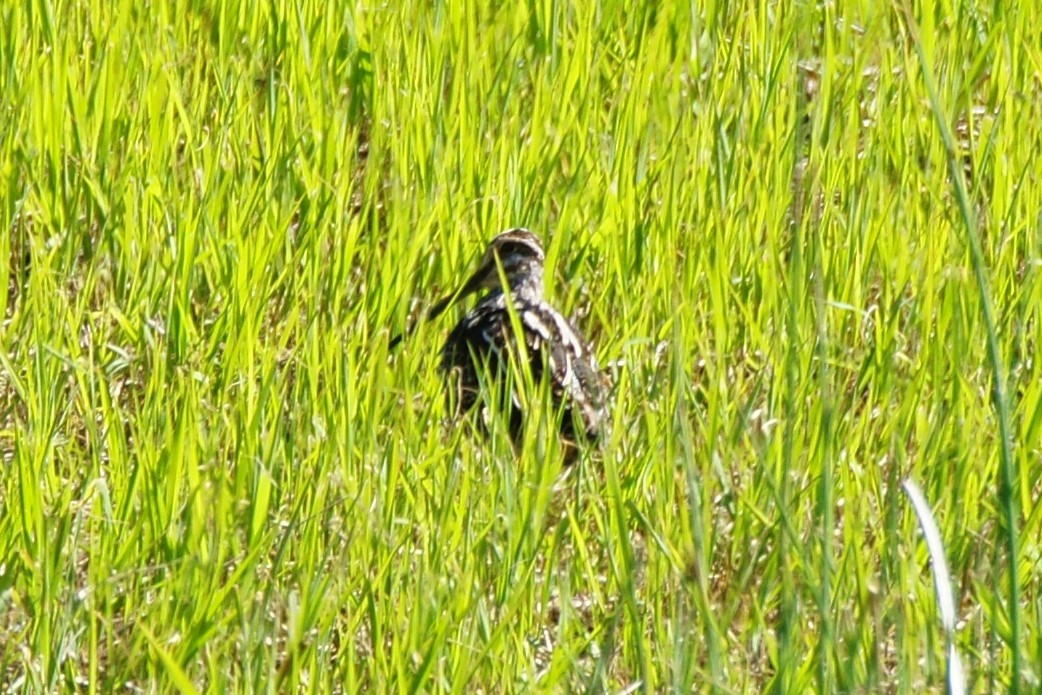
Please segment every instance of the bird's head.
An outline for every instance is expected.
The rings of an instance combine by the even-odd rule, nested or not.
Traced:
[[[477,268],[457,294],[458,299],[482,289],[498,289],[502,286],[499,271],[500,266],[507,285],[513,289],[529,283],[536,285],[541,293],[543,269],[545,255],[539,238],[529,230],[521,228],[515,228],[497,235],[490,243]]]

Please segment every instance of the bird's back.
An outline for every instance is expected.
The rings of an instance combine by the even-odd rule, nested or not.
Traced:
[[[580,438],[590,441],[599,440],[604,421],[604,383],[589,345],[572,325],[555,309],[544,300],[513,297],[512,302],[524,337],[527,367],[534,383],[539,384],[546,372],[555,408],[564,410],[561,426],[562,436],[573,443]],[[502,380],[512,355],[518,355],[506,294],[496,292],[485,297],[453,329],[441,350],[441,370],[450,380],[450,399],[454,399],[457,413],[469,411],[479,399],[480,371],[486,364],[490,378]],[[515,393],[510,393],[510,434],[516,439],[523,425],[521,402]]]

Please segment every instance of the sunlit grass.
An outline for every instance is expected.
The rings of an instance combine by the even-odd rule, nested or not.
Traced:
[[[954,586],[957,646],[971,692],[1038,689],[1042,665],[1042,366],[1039,362],[1042,248],[1042,7],[919,2],[902,9],[855,0],[823,5],[465,3],[339,8],[334,3],[114,2],[13,3],[0,10],[0,310],[0,681],[29,690],[500,691],[943,692],[947,650],[925,544],[900,482],[917,480],[937,520]],[[387,344],[423,307],[462,281],[493,234],[521,224],[540,234],[547,248],[549,294],[591,337],[612,381],[612,427],[603,451],[565,472],[546,407],[517,459],[501,433],[478,440],[448,421],[434,354],[458,313],[424,324],[393,352]]]

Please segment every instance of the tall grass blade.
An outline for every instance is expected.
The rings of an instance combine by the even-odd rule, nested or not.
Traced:
[[[948,691],[950,695],[963,695],[966,691],[964,670],[955,642],[956,615],[952,586],[945,554],[943,540],[929,505],[917,484],[912,479],[905,479],[902,485],[912,504],[919,521],[931,557],[938,608],[946,638],[947,647]]]

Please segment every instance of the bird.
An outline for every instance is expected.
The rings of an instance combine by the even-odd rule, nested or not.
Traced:
[[[544,297],[544,249],[538,236],[526,228],[512,228],[497,235],[490,242],[475,271],[459,289],[436,302],[428,313],[428,321],[436,318],[454,303],[482,290],[486,292],[449,334],[439,352],[439,369],[445,381],[450,413],[459,418],[470,412],[480,400],[484,374],[503,383],[514,365],[527,369],[535,385],[546,377],[555,411],[563,412],[559,431],[565,451],[565,462],[571,464],[577,456],[579,440],[596,445],[602,440],[607,422],[606,401],[607,382],[600,371],[592,348],[577,329]],[[502,393],[502,400],[493,406],[509,409],[508,430],[514,446],[519,445],[524,431],[525,417],[516,379],[509,393]],[[393,348],[404,338],[399,334],[388,345]]]

